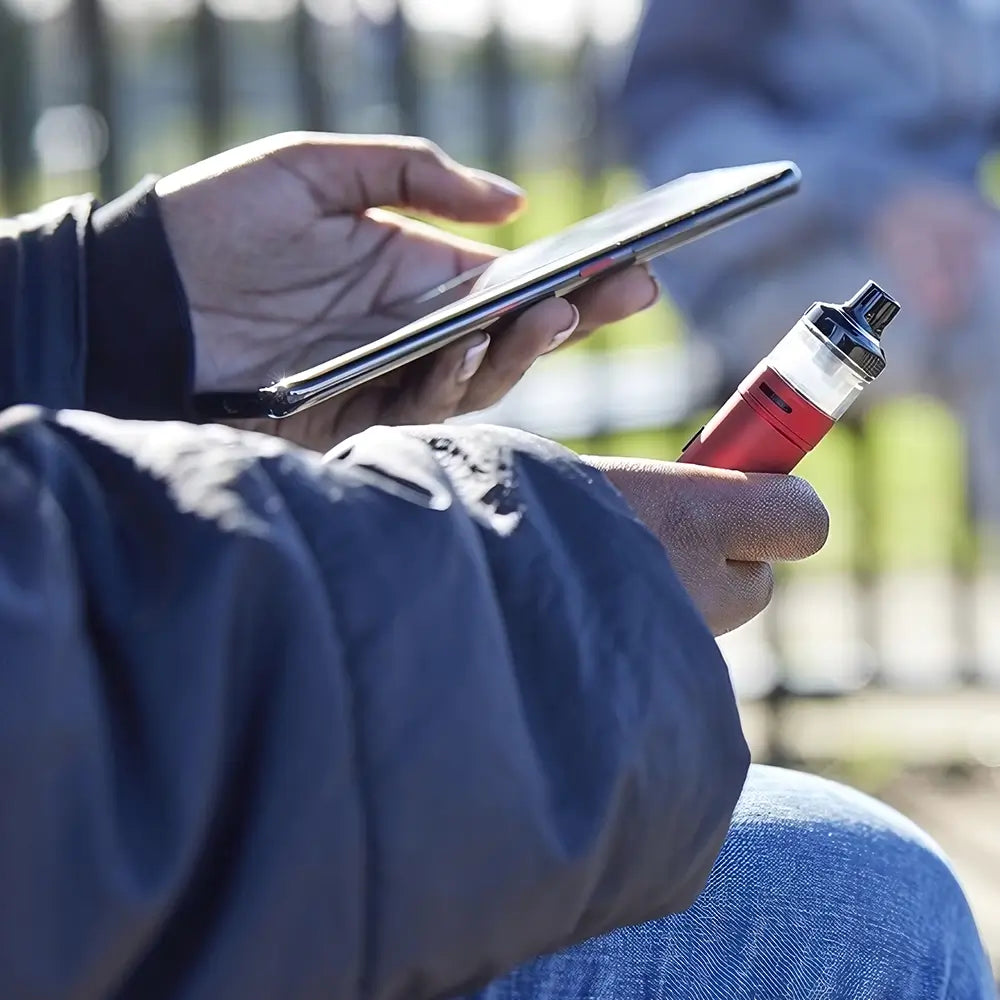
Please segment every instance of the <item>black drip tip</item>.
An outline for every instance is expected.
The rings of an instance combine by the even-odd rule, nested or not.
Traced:
[[[870,330],[875,339],[879,340],[883,331],[899,312],[900,305],[873,281],[868,281],[855,296],[846,303],[843,308],[861,328]]]
[[[816,302],[804,317],[815,333],[842,353],[870,380],[878,377],[887,365],[880,341],[882,332],[898,313],[901,306],[874,282],[868,281],[855,296],[841,306]]]

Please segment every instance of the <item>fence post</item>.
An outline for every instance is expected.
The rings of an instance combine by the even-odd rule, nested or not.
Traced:
[[[576,140],[582,177],[582,190],[581,217],[592,214],[603,208],[607,191],[606,174],[611,164],[607,84],[602,50],[592,31],[588,30],[584,35],[575,54],[573,76],[582,97],[580,104],[580,130]]]
[[[981,607],[978,598],[977,587],[991,567],[979,544],[984,522],[981,511],[977,507],[971,486],[969,470],[973,457],[969,451],[968,433],[962,433],[965,452],[964,472],[965,501],[964,505],[965,521],[951,539],[951,560],[953,624],[958,660],[958,680],[965,686],[975,686],[984,682],[983,670],[984,665],[978,643]]]
[[[878,537],[875,528],[877,521],[877,501],[871,476],[867,471],[874,467],[870,438],[864,418],[849,415],[841,422],[844,433],[851,434],[853,505],[856,512],[854,567],[855,586],[860,597],[861,613],[860,624],[863,646],[870,650],[872,658],[872,686],[879,686],[884,679],[881,633],[877,602]]]
[[[513,111],[514,97],[514,84],[510,52],[503,28],[495,17],[482,43],[481,68],[481,94],[484,134],[484,152],[489,169],[508,176],[514,169],[515,128]]]
[[[103,159],[99,165],[100,194],[107,198],[118,193],[122,178],[118,139],[114,88],[115,84],[111,36],[107,17],[100,0],[75,0],[73,7],[73,23],[77,32],[80,56],[83,65],[85,82],[84,87],[87,103],[103,118],[107,131],[107,143]]]
[[[482,149],[487,168],[504,176],[514,178],[518,165],[516,161],[517,133],[515,118],[515,75],[510,48],[496,5],[493,6],[489,31],[480,43],[479,101],[481,110]],[[517,236],[517,220],[497,228],[492,238],[497,244],[508,247],[516,246],[520,241]]]
[[[384,29],[389,51],[389,64],[392,83],[392,91],[398,114],[398,127],[402,134],[417,136],[423,134],[422,96],[421,79],[418,62],[418,41],[415,33],[404,15],[401,5],[397,2],[394,7],[392,15]]]
[[[771,607],[764,617],[763,624],[764,637],[772,657],[775,668],[775,681],[763,699],[767,724],[766,745],[762,762],[779,767],[791,767],[798,763],[788,743],[786,736],[787,715],[791,700],[791,692],[789,688],[789,661],[781,626],[782,621],[780,609],[783,598],[785,583],[780,572],[776,573],[774,596]]]
[[[197,7],[193,25],[194,41],[193,50],[199,137],[202,157],[208,157],[220,151],[224,143],[225,89],[225,54],[220,21],[207,0],[202,0]]]
[[[34,99],[30,55],[30,28],[21,18],[17,17],[8,5],[0,0],[0,199],[6,212],[11,213],[24,209],[28,183],[33,164],[31,134],[34,115]]]
[[[293,12],[292,31],[292,43],[297,103],[297,112],[301,127],[313,131],[322,131],[328,128],[328,113],[320,38],[320,24],[310,10],[306,0],[299,0]]]

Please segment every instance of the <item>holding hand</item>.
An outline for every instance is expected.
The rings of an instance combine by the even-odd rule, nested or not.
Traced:
[[[449,301],[416,302],[425,292],[499,256],[499,249],[457,237],[382,208],[392,206],[466,223],[502,223],[524,207],[523,191],[501,178],[459,165],[425,140],[294,134],[250,144],[168,176],[156,186],[166,231],[189,302],[195,342],[196,392],[252,388],[320,363],[386,335]],[[547,299],[502,326],[472,335],[416,363],[284,421],[253,421],[248,423],[321,451],[370,425],[431,423],[492,405],[508,391],[541,354],[654,304],[659,288],[644,268],[634,266],[563,299]]]
[[[658,461],[611,458],[586,458],[587,463],[604,471],[642,520],[664,546],[681,581],[715,635],[728,633],[758,615],[769,603],[773,587],[772,562],[799,560],[815,554],[826,542],[829,524],[827,510],[811,486],[800,478],[779,475],[747,474]]]

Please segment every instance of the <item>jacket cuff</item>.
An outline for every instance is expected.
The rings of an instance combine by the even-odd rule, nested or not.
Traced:
[[[86,246],[87,272],[86,302],[87,324],[86,407],[120,418],[160,420],[192,419],[193,337],[187,300],[166,237],[154,188],[157,178],[149,177],[123,196],[93,211]]]

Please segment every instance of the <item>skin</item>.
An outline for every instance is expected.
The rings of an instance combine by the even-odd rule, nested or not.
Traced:
[[[391,210],[406,210],[466,223],[501,223],[523,209],[524,193],[501,178],[463,167],[424,140],[292,133],[245,146],[173,174],[158,183],[162,217],[191,311],[198,391],[253,387],[321,362],[393,331],[443,302],[416,303],[425,292],[499,255],[498,249],[453,236]],[[773,584],[770,562],[811,556],[826,541],[827,510],[808,484],[794,477],[747,475],[660,462],[596,458],[587,461],[604,471],[666,550],[683,584],[714,633],[722,634],[753,618],[769,601]],[[548,299],[504,325],[497,324],[423,360],[284,421],[243,421],[241,427],[272,433],[321,452],[373,425],[437,423],[456,414],[483,409],[501,398],[541,355],[655,303],[660,290],[644,268],[632,267],[560,299]]]
[[[463,167],[425,140],[292,134],[244,146],[164,178],[158,185],[163,220],[191,310],[196,360],[196,389],[247,388],[327,360],[389,333],[448,300],[414,303],[424,292],[498,256],[497,248],[456,237],[385,208],[405,209],[465,223],[501,223],[524,208],[524,193],[503,179]],[[273,433],[322,452],[350,435],[375,424],[421,424],[485,408],[503,396],[541,354],[654,304],[659,288],[644,268],[635,267],[579,291],[568,299],[550,299],[530,309],[508,325],[473,335],[426,359],[285,421],[252,421],[242,426]]]
[[[769,604],[773,589],[772,562],[802,560],[818,552],[826,542],[829,528],[828,512],[810,484],[794,476],[741,473],[659,461],[615,458],[591,458],[586,461],[603,471],[623,494],[641,520],[663,544],[682,583],[715,636],[725,634],[752,619]]]

